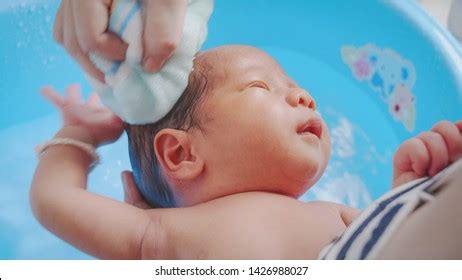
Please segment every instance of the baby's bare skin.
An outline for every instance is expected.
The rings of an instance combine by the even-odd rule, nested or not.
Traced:
[[[204,119],[199,128],[194,128],[188,131],[165,129],[159,131],[153,141],[156,152],[156,157],[173,194],[178,206],[190,206],[228,195],[252,191],[270,192],[298,198],[317,182],[326,168],[330,155],[330,138],[328,129],[321,115],[317,113],[315,99],[287,75],[281,66],[268,54],[254,47],[237,45],[228,45],[209,50],[196,57],[194,69],[207,77],[208,87],[198,113]],[[181,154],[184,160],[178,160],[177,154]]]
[[[315,111],[314,99],[286,76],[273,59],[255,48],[231,46],[224,50],[222,62],[223,70],[221,80],[230,82],[221,84],[204,105],[210,120],[204,126],[208,133],[176,131],[163,131],[164,141],[155,146],[163,147],[166,153],[158,157],[182,208],[146,210],[100,196],[87,191],[88,170],[92,158],[84,151],[74,146],[64,145],[51,146],[40,160],[32,183],[31,202],[35,215],[45,227],[68,242],[88,253],[100,258],[133,259],[196,258],[277,259],[315,259],[322,247],[326,245],[348,225],[357,214],[357,210],[331,203],[321,202],[303,203],[295,200],[317,181],[326,167],[330,151],[327,128]],[[63,118],[63,127],[56,136],[82,141],[96,147],[116,140],[122,132],[122,122],[108,110],[99,106],[95,95],[86,103],[82,103],[77,89],[71,87],[68,97],[63,98],[49,88],[43,92],[61,111]],[[424,176],[459,158],[462,153],[462,122],[452,123],[446,122],[434,128],[431,134],[419,138],[420,146],[408,145],[399,150],[396,158],[395,179],[403,183],[417,176]],[[316,125],[317,131],[299,132],[305,123]],[[425,157],[424,166],[415,166],[416,155]],[[222,78],[227,76],[233,77],[228,80]]]
[[[333,203],[327,202],[316,202],[304,203],[292,198],[280,195],[260,192],[248,192],[224,197],[190,208],[169,209],[160,219],[158,210],[151,210],[153,221],[162,220],[153,223],[145,236],[143,244],[143,253],[142,258],[179,259],[316,259],[322,247],[326,245],[337,235],[341,233],[357,214],[357,210]],[[189,250],[179,250],[179,248],[188,248]]]

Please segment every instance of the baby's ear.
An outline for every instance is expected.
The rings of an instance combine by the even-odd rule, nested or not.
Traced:
[[[169,178],[177,181],[192,180],[198,177],[204,171],[204,161],[202,157],[196,153],[190,139],[190,135],[185,131],[173,129],[163,129],[156,134],[154,141],[154,149],[158,160],[164,171]]]

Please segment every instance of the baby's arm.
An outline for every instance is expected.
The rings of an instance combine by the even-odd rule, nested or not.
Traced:
[[[395,155],[393,162],[393,188],[415,179],[427,176],[433,176],[451,163],[462,157],[462,120],[454,123],[443,121],[435,125],[429,132],[425,132],[403,143],[399,148]]]
[[[147,211],[120,202],[91,193],[86,190],[87,184],[87,173],[92,160],[88,154],[79,148],[69,145],[56,145],[48,148],[42,156],[35,172],[30,196],[32,208],[38,220],[48,229],[63,239],[86,252],[101,258],[135,259],[140,258],[143,236],[153,219],[152,215],[148,216]],[[98,100],[94,94],[88,103],[81,104],[77,87],[70,87],[68,99],[60,97],[52,89],[45,89],[44,93],[62,112],[64,125],[54,138],[70,138],[96,146],[106,142],[111,142],[116,140],[122,132],[122,122],[106,109],[98,105]]]

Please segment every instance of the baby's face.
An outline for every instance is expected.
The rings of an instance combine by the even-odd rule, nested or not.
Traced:
[[[302,194],[319,179],[326,167],[330,154],[330,141],[327,127],[321,117],[315,110],[314,99],[287,76],[279,64],[267,54],[255,48],[244,46],[225,46],[208,51],[197,57],[196,64],[205,59],[212,68],[212,88],[201,110],[207,120],[204,124],[205,132],[195,138],[198,151],[204,156],[207,172],[214,182],[215,189],[210,192],[210,199],[229,194],[250,191],[268,191],[297,197]]]

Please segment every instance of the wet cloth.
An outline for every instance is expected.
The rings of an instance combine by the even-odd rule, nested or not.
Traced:
[[[110,61],[94,54],[90,56],[94,64],[105,74],[106,85],[90,77],[89,78],[101,98],[103,103],[122,119],[131,124],[144,124],[157,122],[168,113],[180,97],[187,85],[189,75],[192,70],[194,57],[201,47],[207,36],[207,23],[213,8],[213,0],[192,0],[188,1],[181,41],[172,55],[159,72],[155,73],[144,73],[142,66],[142,43],[143,23],[140,0],[117,0],[113,7],[109,23],[109,30],[117,34],[128,44],[128,48],[125,61]]]

